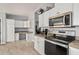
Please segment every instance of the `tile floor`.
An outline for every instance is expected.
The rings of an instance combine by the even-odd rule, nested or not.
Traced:
[[[36,52],[34,48],[34,43],[30,41],[22,40],[18,40],[20,41],[12,42],[2,45],[0,45],[0,55],[38,55],[40,54]]]

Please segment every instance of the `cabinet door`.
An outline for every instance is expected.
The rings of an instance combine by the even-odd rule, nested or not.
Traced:
[[[34,47],[36,51],[40,51],[38,49],[38,40],[39,40],[37,36],[35,36],[34,39],[35,40],[34,43]]]
[[[34,37],[33,38],[33,33],[28,33],[28,39],[29,41],[33,41]]]
[[[30,34],[26,33],[26,40],[29,40],[29,35]]]
[[[30,26],[30,21],[24,21],[24,25],[25,29],[26,27],[29,28]]]
[[[44,19],[42,20],[45,20],[41,22],[43,22],[43,26],[46,27],[50,26],[49,25],[49,11],[46,11],[44,14]]]
[[[69,47],[69,55],[79,55],[79,49],[73,48],[74,47]]]
[[[15,41],[14,38],[14,31],[15,33],[14,28],[14,20],[12,19],[7,19],[7,42],[11,42]]]
[[[26,21],[19,20],[15,20],[15,27],[24,27],[24,22]]]
[[[15,33],[15,40],[18,41],[19,39],[19,33]]]
[[[72,3],[57,3],[55,4],[55,8],[57,12],[58,13],[64,13],[70,11],[72,11]]]
[[[49,10],[49,15],[50,17],[55,16],[57,12],[56,9],[57,8],[53,8]]]
[[[50,17],[55,16],[59,14],[67,12],[72,11],[73,4],[71,3],[56,3],[54,8],[50,9],[49,11],[50,15],[49,13]]]
[[[44,12],[43,14],[39,15],[39,27],[43,27],[43,22],[44,18],[43,20],[44,16]]]
[[[75,4],[73,4],[73,25],[78,26],[79,24],[79,4],[77,3]]]
[[[39,37],[39,42],[38,43],[39,49],[39,53],[43,55],[44,55],[44,40],[46,39]]]

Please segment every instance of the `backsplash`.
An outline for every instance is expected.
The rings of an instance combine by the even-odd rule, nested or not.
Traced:
[[[62,30],[66,30],[75,31],[75,27],[71,28],[49,28],[49,30],[50,32]]]
[[[76,40],[79,40],[79,27],[77,26],[78,27],[70,28],[50,28],[49,31],[50,32],[52,33],[60,30],[66,30],[71,31],[75,31]]]

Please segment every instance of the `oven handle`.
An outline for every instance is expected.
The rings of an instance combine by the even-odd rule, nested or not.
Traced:
[[[61,46],[65,48],[68,48],[68,45],[66,45],[56,42],[48,40],[45,40],[53,44],[55,44]]]

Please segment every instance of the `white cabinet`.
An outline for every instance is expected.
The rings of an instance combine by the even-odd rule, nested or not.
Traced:
[[[38,45],[39,49],[39,53],[44,55],[44,41],[45,39],[41,37],[39,37]]]
[[[34,33],[29,33],[29,41],[32,41],[34,39],[33,34]]]
[[[15,27],[14,29],[14,23],[15,23],[13,19],[8,19],[6,20],[7,22],[7,42],[11,42],[15,41],[14,37],[15,33],[14,35],[15,29],[14,31]]]
[[[69,47],[69,55],[79,55],[79,49],[71,47]]]
[[[49,13],[50,17],[55,16],[59,14],[61,14],[67,12],[74,10],[72,9],[73,5],[72,3],[56,3],[54,8],[50,9],[49,11],[50,15]]]
[[[44,22],[44,13],[40,15],[39,16],[39,27],[43,27],[43,22],[44,24],[43,20]]]
[[[39,15],[39,27],[45,27],[49,26],[49,11],[44,12],[43,14]]]
[[[29,35],[30,34],[26,33],[26,40],[29,40]]]
[[[15,27],[24,27],[24,21],[19,20],[15,20]]]
[[[55,8],[53,8],[49,10],[49,17],[55,16],[57,12]]]
[[[32,33],[28,33],[27,31],[26,36],[26,40],[29,41],[33,41],[33,34]]]
[[[72,3],[57,3],[55,4],[55,8],[57,12],[58,13],[62,13],[70,11],[72,11],[72,6],[73,8]]]
[[[36,35],[34,38],[35,42],[34,40],[34,47],[36,51],[39,51],[38,42],[38,37]]]
[[[41,37],[37,36],[35,36],[34,47],[40,54],[44,55],[44,41],[45,39]]]
[[[19,33],[15,33],[15,41],[18,41],[19,39]]]
[[[79,3],[75,3],[74,5],[73,3],[73,25],[79,25]]]
[[[43,24],[44,27],[48,27],[49,25],[49,19],[50,15],[49,17],[49,11],[47,11],[44,13],[44,17],[43,21],[44,19]]]
[[[30,21],[24,21],[24,27],[25,27],[29,28],[30,26]]]
[[[15,27],[28,27],[29,29],[30,25],[30,21],[26,20],[28,21],[16,20],[15,21]]]

